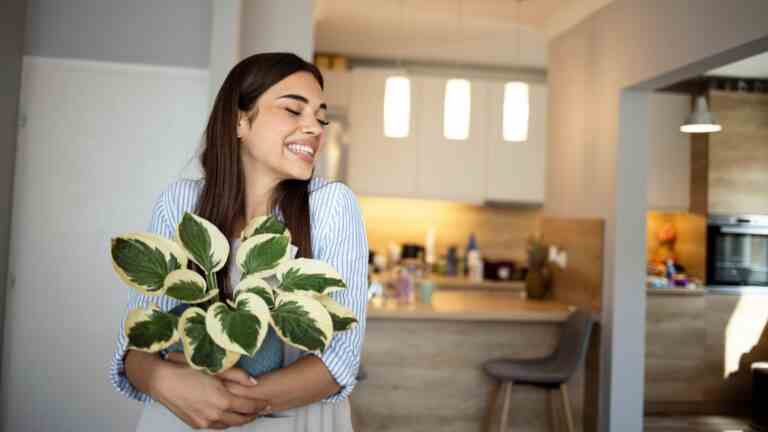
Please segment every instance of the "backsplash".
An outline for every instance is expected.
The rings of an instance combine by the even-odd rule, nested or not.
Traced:
[[[540,231],[540,210],[527,208],[513,209],[501,209],[444,201],[440,201],[358,196],[366,226],[370,249],[384,254],[389,243],[415,243],[424,245],[427,231],[434,225],[436,232],[436,249],[438,256],[445,254],[449,246],[456,245],[463,255],[470,233],[475,232],[479,248],[484,258],[497,259],[511,259],[521,262],[525,262],[525,251],[527,236]]]
[[[646,246],[647,259],[652,259],[659,246],[659,241],[657,235],[663,226],[669,222],[676,229],[676,240],[674,249],[680,263],[685,267],[688,274],[704,281],[706,274],[706,218],[700,215],[689,213],[668,213],[647,211]]]

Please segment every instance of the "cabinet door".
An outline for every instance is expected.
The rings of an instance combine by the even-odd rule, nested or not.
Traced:
[[[688,211],[690,200],[690,135],[680,132],[680,126],[690,112],[691,107],[690,96],[654,93],[650,95],[649,104],[649,158],[648,197],[649,209],[679,211]]]
[[[488,84],[488,96],[485,110],[488,118],[488,137],[486,199],[491,201],[540,204],[544,203],[545,193],[545,183],[547,140],[547,87],[543,84],[529,83],[529,121],[528,140],[524,142],[505,142],[503,136],[504,82],[497,81]]]
[[[384,136],[383,119],[383,107],[386,78],[393,73],[379,69],[360,69],[352,71],[352,90],[350,94],[349,119],[349,139],[348,184],[358,194],[377,196],[406,197],[417,197],[415,181],[419,153],[416,147],[417,141],[414,137],[416,129],[413,119],[414,113],[418,112],[414,102],[419,100],[418,89],[411,82],[411,123],[409,136],[405,138],[388,138]]]
[[[416,80],[421,96],[418,104],[417,119],[418,130],[419,168],[417,174],[417,190],[419,195],[426,199],[440,199],[476,203],[482,203],[485,194],[486,124],[485,106],[487,97],[486,83],[471,81],[470,88],[470,123],[468,139],[462,140],[445,139],[443,125],[446,78],[420,76]]]

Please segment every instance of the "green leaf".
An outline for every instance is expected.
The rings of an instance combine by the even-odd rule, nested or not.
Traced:
[[[128,348],[149,352],[155,352],[168,347],[175,343],[180,338],[177,330],[178,318],[172,314],[160,311],[156,305],[150,304],[150,309],[134,309],[129,312],[126,320],[124,326],[125,333],[128,338]]]
[[[229,243],[226,238],[217,227],[208,221],[187,211],[183,217],[177,228],[177,241],[185,248],[191,259],[201,267],[207,274],[218,271],[225,265],[229,252]]]
[[[280,282],[279,289],[283,291],[290,292],[301,291],[319,294],[325,294],[346,288],[346,285],[334,268],[325,262],[317,260],[302,258],[291,260],[284,262],[277,271],[277,277]]]
[[[270,318],[269,309],[264,301],[257,295],[245,292],[238,295],[235,304],[235,308],[231,309],[224,303],[216,303],[209,308],[206,317],[206,324],[208,333],[217,344],[225,349],[246,355],[253,356],[260,347],[266,335]]]
[[[111,246],[111,252],[114,270],[125,283],[147,294],[160,294],[163,287],[163,282],[169,271],[169,264],[164,253],[157,245],[138,235],[127,235],[112,239]]]
[[[305,295],[290,293],[279,293],[276,302],[276,306],[272,314],[272,322],[278,336],[288,344],[307,351],[320,352],[324,351],[328,344],[333,332],[333,324],[330,316],[323,306],[316,300]]]
[[[236,296],[244,292],[248,292],[259,296],[267,305],[271,311],[274,307],[274,292],[270,285],[264,280],[255,276],[249,276],[244,278],[243,278],[237,286],[234,292]]]
[[[202,309],[195,307],[190,307],[180,317],[179,327],[184,347],[184,352],[188,363],[195,369],[204,371],[210,374],[219,373],[232,367],[241,358],[239,353],[228,351],[216,344],[208,334],[206,328],[206,314]]]
[[[207,286],[204,278],[194,271],[186,269],[180,269],[169,273],[165,280],[164,284],[165,294],[168,296],[190,304],[199,303],[211,298],[211,293],[207,292]],[[214,290],[218,295],[218,290]]]
[[[290,233],[285,225],[280,220],[273,216],[261,216],[252,219],[247,225],[245,229],[242,231],[240,239],[244,242],[251,237],[261,234],[271,234],[286,235],[290,238]]]
[[[237,254],[237,261],[242,273],[243,277],[253,275],[261,277],[273,274],[281,263],[287,259],[290,252],[288,246],[290,241],[288,237],[283,235],[267,234],[260,234],[250,238],[239,247]]]
[[[320,302],[325,307],[329,314],[333,323],[333,328],[334,332],[349,330],[350,329],[357,325],[358,321],[351,310],[343,306],[327,295],[317,295],[313,297]]]

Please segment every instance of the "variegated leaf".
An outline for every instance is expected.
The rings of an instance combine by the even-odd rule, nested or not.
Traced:
[[[226,263],[229,255],[230,247],[228,240],[215,225],[205,219],[191,213],[186,212],[183,217],[177,228],[176,236],[176,240],[186,251],[190,258],[197,264],[207,273],[215,272],[221,269]]]
[[[205,279],[195,271],[185,269],[181,269],[169,273],[165,280],[164,285],[165,294],[170,297],[174,298],[183,302],[193,304],[202,302],[211,297],[211,293],[206,293],[207,285]],[[218,295],[218,290],[214,290]]]
[[[264,277],[274,274],[278,266],[290,257],[289,239],[286,235],[266,234],[258,234],[248,239],[239,247],[236,257],[237,262],[243,277],[251,276]]]
[[[228,351],[216,344],[207,332],[206,325],[206,314],[203,309],[196,307],[189,307],[181,316],[179,322],[179,330],[183,344],[185,356],[189,365],[193,368],[211,374],[219,373],[232,367],[240,358],[240,353]]]
[[[209,308],[206,315],[206,327],[209,335],[218,345],[230,351],[234,351],[246,355],[253,356],[260,347],[267,333],[270,320],[270,312],[266,303],[257,295],[245,292],[238,295],[235,304],[235,308],[231,309],[223,303],[217,302]]]
[[[272,313],[272,324],[278,335],[285,343],[303,350],[315,352],[321,352],[325,350],[333,334],[333,325],[330,315],[320,302],[310,296],[296,293],[278,292],[276,299],[276,306]]]
[[[260,217],[253,218],[242,232],[240,238],[241,242],[244,242],[255,235],[264,234],[275,234],[288,236],[290,244],[291,235],[290,232],[282,222],[274,216],[258,216]]]
[[[179,334],[177,330],[178,319],[175,315],[161,311],[155,304],[149,304],[149,309],[134,309],[130,310],[124,324],[124,330],[128,340],[128,348],[148,352],[155,352],[167,348],[177,342],[179,338]]]
[[[315,295],[314,298],[320,302],[327,310],[332,320],[334,332],[344,331],[354,328],[358,322],[352,310],[343,306],[327,295]]]
[[[266,303],[271,311],[274,307],[274,291],[268,282],[254,275],[242,279],[235,289],[235,296],[239,295],[240,293],[247,292],[258,295]]]
[[[346,285],[337,271],[330,265],[323,261],[305,258],[300,258],[284,262],[277,270],[277,277],[280,282],[278,289],[288,292],[300,291],[311,292],[318,294],[326,294],[346,288]]]
[[[143,232],[135,234],[139,237],[141,237],[157,245],[163,252],[166,257],[169,261],[172,259],[178,263],[178,268],[183,269],[187,268],[189,258],[186,252],[179,244],[172,240],[163,236],[152,233]]]
[[[152,295],[163,295],[164,280],[169,273],[187,265],[186,255],[179,247],[172,247],[173,243],[163,237],[146,233],[131,233],[111,239],[111,252],[113,268],[116,273],[123,282],[145,294]]]

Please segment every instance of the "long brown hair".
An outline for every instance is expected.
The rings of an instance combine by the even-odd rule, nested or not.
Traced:
[[[236,222],[245,216],[245,179],[236,130],[239,111],[248,112],[253,108],[262,94],[271,87],[291,74],[302,71],[312,73],[322,89],[325,85],[320,71],[312,64],[291,53],[262,53],[245,58],[230,71],[217,94],[204,134],[204,146],[200,159],[204,175],[204,186],[198,201],[196,213],[214,224],[229,238],[239,236],[234,232]],[[308,181],[292,179],[280,182],[273,191],[269,201],[269,209],[279,209],[292,236],[292,243],[298,247],[297,257],[312,258]],[[217,274],[218,283],[222,293],[232,293],[228,267],[224,266]]]

